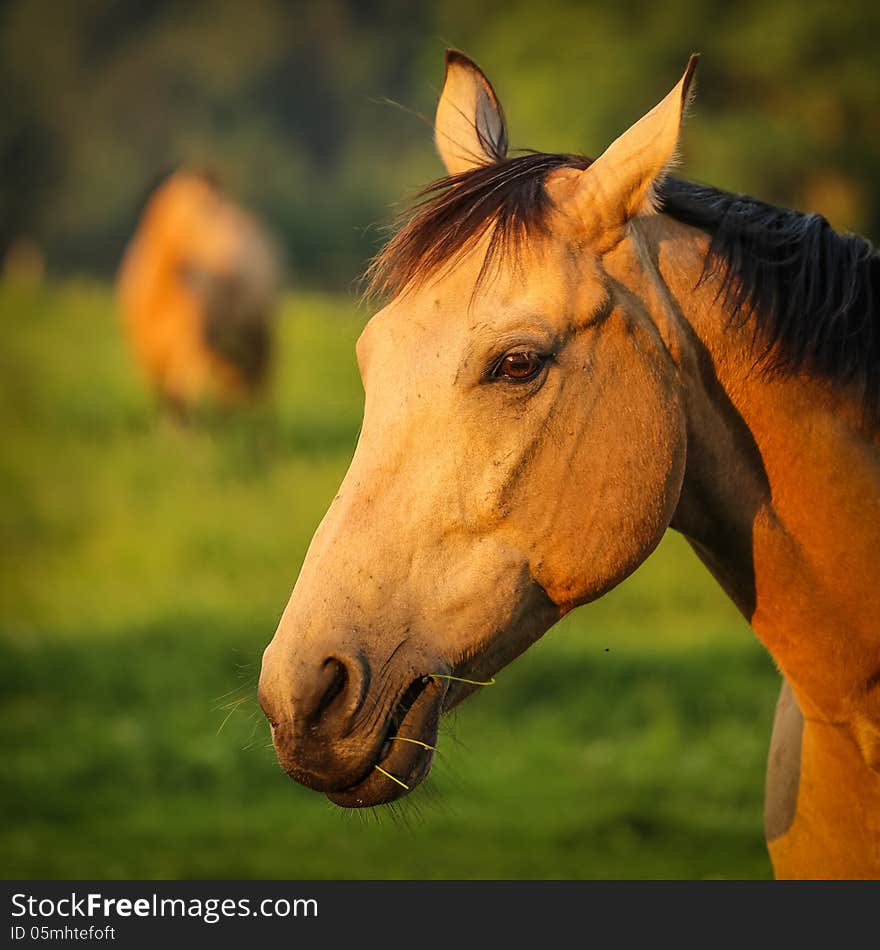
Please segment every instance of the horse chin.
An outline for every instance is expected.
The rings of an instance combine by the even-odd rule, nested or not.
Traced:
[[[445,709],[444,699],[447,689],[447,683],[428,677],[421,677],[411,686],[389,718],[387,730],[376,761],[370,766],[364,778],[349,787],[325,792],[329,800],[338,806],[350,808],[369,807],[389,803],[409,793],[428,776],[433,760],[440,718]]]
[[[408,761],[404,762],[401,755],[389,755],[374,766],[365,779],[352,787],[334,792],[326,792],[327,797],[333,804],[347,808],[363,808],[387,804],[404,796],[416,788],[429,773],[433,758],[433,752],[416,748],[415,752],[408,754]]]

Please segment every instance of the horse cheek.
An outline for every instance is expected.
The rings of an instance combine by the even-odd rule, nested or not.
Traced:
[[[553,507],[551,522],[546,527],[547,546],[533,567],[533,576],[563,612],[602,596],[632,573],[658,545],[676,509],[684,475],[686,438],[683,408],[676,394],[660,381],[646,376],[641,386],[632,386],[628,405],[609,405],[600,423],[594,418],[589,439],[583,437]]]

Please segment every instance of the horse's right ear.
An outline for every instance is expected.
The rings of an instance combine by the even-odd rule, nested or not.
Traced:
[[[670,166],[675,162],[682,119],[692,88],[692,81],[699,57],[695,54],[690,57],[682,78],[662,101],[614,141],[599,158],[582,173],[581,202],[591,220],[597,220],[607,228],[616,230],[636,215],[653,213],[657,207],[657,186]]]
[[[502,108],[489,81],[475,63],[459,51],[450,49],[446,53],[446,75],[435,118],[435,142],[440,156],[450,175],[456,175],[506,157],[508,144],[507,130]]]

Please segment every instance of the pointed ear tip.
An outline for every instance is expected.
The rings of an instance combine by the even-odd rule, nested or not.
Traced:
[[[447,48],[445,52],[445,65],[447,70],[456,65],[465,67],[476,68],[476,64],[464,53],[456,48]]]
[[[681,107],[683,111],[687,110],[693,99],[694,93],[694,80],[695,74],[700,58],[700,53],[692,53],[689,58],[685,71],[679,83],[679,87],[681,91]]]

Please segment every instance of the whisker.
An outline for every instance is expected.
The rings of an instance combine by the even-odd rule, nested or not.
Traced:
[[[248,688],[247,684],[242,684],[232,689],[227,692],[220,695],[211,700],[211,702],[217,703],[233,694],[242,690]]]
[[[238,701],[231,703],[227,706],[221,708],[229,710],[220,725],[216,734],[219,735],[234,712],[250,699],[250,697],[246,697]]]
[[[252,728],[245,745],[241,751],[246,751],[253,747],[256,741],[259,724],[259,720],[254,719]]]
[[[213,707],[212,711],[223,711],[232,709],[233,710],[253,700],[253,696],[247,695],[231,701],[228,703]]]

